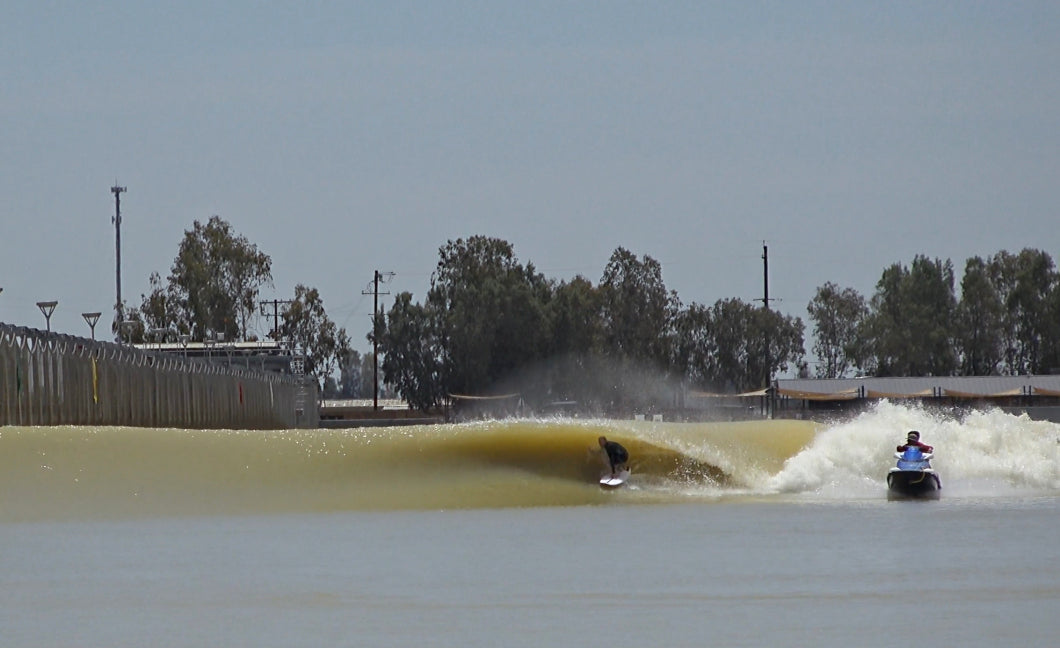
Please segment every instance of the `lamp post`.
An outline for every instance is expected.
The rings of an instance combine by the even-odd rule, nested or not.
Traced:
[[[50,332],[50,319],[58,302],[54,300],[50,301],[40,301],[35,303],[40,309],[46,320],[47,332]]]
[[[162,345],[165,340],[165,336],[169,329],[161,328],[153,328],[150,332],[155,338],[159,351],[161,351]]]
[[[101,312],[86,312],[82,314],[83,318],[90,327],[91,331],[91,336],[92,340],[95,340],[94,333],[94,329],[96,324],[101,316]]]
[[[132,346],[132,332],[135,327],[140,323],[135,320],[123,320],[120,325],[121,326],[121,330],[126,332],[126,336],[125,343]]]

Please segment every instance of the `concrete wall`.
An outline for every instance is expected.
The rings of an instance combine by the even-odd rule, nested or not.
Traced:
[[[0,425],[94,425],[152,427],[258,429],[316,428],[320,422],[314,382],[299,377],[144,351],[127,346],[0,324]]]

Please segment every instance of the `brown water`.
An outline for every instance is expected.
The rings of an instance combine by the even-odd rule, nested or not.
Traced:
[[[1060,626],[1055,613],[1060,607],[1060,426],[994,413],[954,421],[887,405],[858,419],[834,426],[769,422],[715,425],[550,421],[338,431],[231,432],[65,428],[0,428],[0,644],[7,646],[558,646],[596,644],[691,646],[892,646],[916,639],[942,646],[1052,646]],[[937,502],[886,502],[884,479],[895,443],[913,426],[934,446],[945,492]],[[594,441],[601,433],[624,443],[634,457],[630,486],[609,492],[594,484],[602,466]]]

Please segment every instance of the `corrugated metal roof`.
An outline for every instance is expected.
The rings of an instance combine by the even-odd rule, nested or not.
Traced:
[[[1037,376],[918,377],[890,377],[886,378],[864,377],[845,379],[782,379],[777,381],[778,391],[782,394],[789,392],[794,398],[807,397],[793,395],[798,393],[825,394],[849,393],[853,389],[866,397],[879,398],[919,398],[937,396],[967,398],[1030,395],[1054,395],[1060,392],[1060,375],[1041,375]]]

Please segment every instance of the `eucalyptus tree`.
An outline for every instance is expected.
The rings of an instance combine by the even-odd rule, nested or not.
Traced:
[[[540,358],[547,349],[550,336],[545,307],[550,291],[550,284],[529,264],[525,267],[519,263],[510,244],[504,240],[474,235],[467,239],[451,240],[439,250],[440,260],[432,276],[427,298],[428,312],[436,316],[443,369],[443,384],[448,393],[480,394],[516,369]]]
[[[897,263],[884,270],[870,303],[870,312],[863,331],[871,350],[870,362],[878,376],[952,375],[956,369],[953,316],[956,309],[953,268],[950,261],[931,260],[922,255],[917,255],[909,268]]]
[[[373,394],[369,388],[367,396],[363,396],[366,385],[370,388],[372,377],[372,366],[368,365],[369,371],[365,373],[365,359],[358,350],[350,349],[337,357],[338,371],[338,397],[346,399],[362,398]],[[371,357],[370,353],[366,355]]]
[[[1056,344],[1057,321],[1050,318],[1050,295],[1056,290],[1057,277],[1050,254],[1037,250],[1025,249],[1016,255],[1006,252],[997,253],[990,261],[990,272],[1003,307],[1002,347],[1005,372],[1013,375],[1037,373],[1049,369],[1043,359],[1046,350]]]
[[[294,298],[283,313],[279,328],[279,335],[281,339],[289,341],[295,349],[301,352],[304,358],[306,374],[313,376],[319,386],[323,387],[324,381],[332,376],[343,359],[348,357],[352,352],[350,339],[344,328],[339,328],[327,315],[318,289],[299,284],[295,288]]]
[[[719,388],[736,390],[740,392],[765,387],[769,377],[788,370],[791,365],[801,366],[804,350],[803,343],[804,325],[801,319],[784,315],[775,310],[753,305],[738,299],[733,298],[717,301],[709,312],[713,343],[713,350],[707,370],[708,379]]]
[[[139,315],[142,319],[145,327],[152,329],[168,329],[177,334],[187,334],[189,330],[189,322],[179,307],[177,294],[173,287],[164,283],[158,272],[152,272],[149,278],[150,292],[146,295],[141,295],[142,302],[139,311]]]
[[[617,411],[641,408],[664,397],[665,387],[660,386],[670,377],[669,369],[672,324],[680,305],[675,294],[667,291],[659,262],[647,255],[639,259],[630,251],[620,247],[614,251],[605,268],[599,286],[601,301],[601,319],[604,356],[608,359],[609,370],[604,376],[611,382],[609,407]]]
[[[397,295],[393,305],[382,321],[382,316],[377,318],[370,340],[375,336],[382,359],[380,365],[385,383],[393,387],[412,407],[426,411],[443,403],[446,395],[443,379],[444,367],[444,352],[440,324],[442,317],[431,312],[431,307],[412,302],[412,293],[402,292]]]
[[[601,313],[601,293],[589,280],[581,276],[577,276],[569,281],[562,281],[555,285],[547,305],[547,314],[551,336],[546,356],[548,360],[545,375],[548,389],[554,398],[560,400],[577,400],[584,405],[600,401],[604,390],[600,380],[604,373],[600,369],[603,332]]]
[[[242,236],[234,233],[230,224],[215,214],[205,225],[195,220],[192,230],[186,230],[165,285],[156,273],[152,275],[150,295],[143,296],[142,313],[158,327],[189,334],[192,340],[203,341],[217,333],[232,341],[246,336],[249,316],[254,311],[260,287],[272,284],[271,258]]]
[[[851,368],[860,367],[864,361],[864,352],[860,343],[860,328],[869,311],[864,297],[853,288],[841,288],[830,281],[818,288],[815,296],[807,308],[810,319],[814,322],[814,352],[819,361],[816,372],[817,378],[843,378]]]
[[[979,256],[967,259],[961,286],[961,296],[956,308],[956,342],[960,356],[960,374],[968,376],[994,375],[999,369],[1002,359],[1002,336],[1004,314],[1000,296],[991,278],[989,264]]]
[[[616,358],[646,363],[664,369],[669,359],[669,346],[672,321],[680,306],[675,293],[668,292],[662,278],[661,264],[646,254],[640,260],[630,251],[619,246],[613,253],[604,271],[600,284],[602,322],[605,352]]]
[[[671,365],[675,371],[679,373],[690,386],[701,388],[716,388],[725,386],[718,384],[718,373],[715,359],[718,355],[718,341],[715,334],[711,309],[694,302],[679,311],[674,320]]]
[[[1046,299],[1046,312],[1047,321],[1051,323],[1050,333],[1044,339],[1042,355],[1042,373],[1047,372],[1053,374],[1060,373],[1060,281],[1056,281]]]

